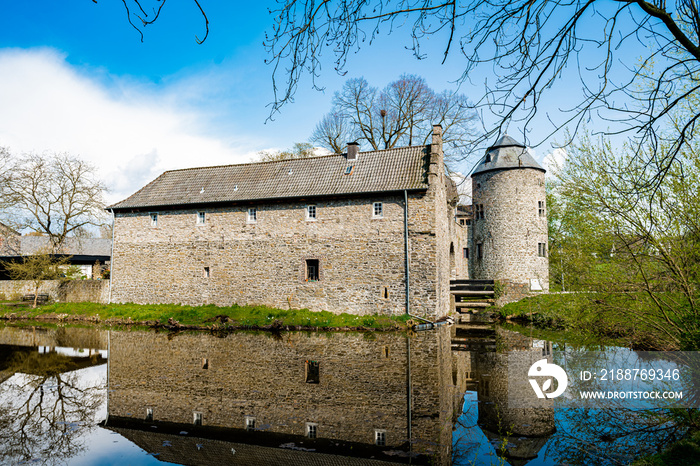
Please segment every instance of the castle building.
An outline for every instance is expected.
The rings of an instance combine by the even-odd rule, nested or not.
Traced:
[[[549,291],[548,262],[548,231],[544,175],[546,171],[534,160],[527,147],[505,134],[488,150],[472,172],[472,228],[470,240],[472,255],[469,262],[469,278],[474,279],[488,279],[500,281],[512,297],[526,294],[532,291]]]
[[[457,207],[458,196],[455,184],[445,173],[441,126],[435,125],[431,144],[360,153],[357,144],[349,144],[347,153],[301,159],[168,171],[128,198],[108,208],[114,216],[110,301],[114,302],[236,305],[266,305],[278,308],[324,310],[339,313],[400,315],[406,313],[434,320],[450,313],[450,279],[498,279],[517,291],[548,289],[546,248],[547,232],[543,170],[522,146],[506,135],[490,148],[472,175],[473,205]]]
[[[302,159],[168,171],[124,201],[109,207],[115,217],[111,277],[111,298],[112,302],[206,304],[261,304],[280,308],[321,310],[362,314],[411,314],[434,320],[449,313],[450,248],[457,194],[454,182],[445,176],[441,126],[433,128],[432,144],[360,153],[356,144],[349,144],[347,153]]]

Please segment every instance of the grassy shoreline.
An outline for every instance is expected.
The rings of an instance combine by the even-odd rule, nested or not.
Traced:
[[[629,297],[625,295],[599,292],[589,292],[585,293],[555,293],[526,298],[517,302],[507,304],[499,310],[501,320],[524,324],[530,324],[535,328],[560,332],[574,335],[581,341],[606,342],[639,350],[672,350],[677,349],[653,336],[653,332],[639,321],[633,321],[613,310],[622,306],[629,305]]]
[[[11,306],[0,303],[0,321],[23,321],[27,320],[57,322],[96,323],[110,325],[135,325],[160,328],[191,330],[225,330],[251,329],[274,330],[377,330],[382,331],[405,330],[408,316],[398,316],[335,314],[326,311],[292,310],[275,309],[264,306],[237,306],[219,307],[214,305],[192,306],[165,304],[153,305],[123,304],[71,303],[56,303],[32,308]]]

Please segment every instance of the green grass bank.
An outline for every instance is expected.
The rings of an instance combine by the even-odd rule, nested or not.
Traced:
[[[71,303],[57,303],[40,306],[35,309],[8,305],[0,303],[0,319],[7,320],[62,321],[87,322],[121,325],[138,325],[173,328],[230,330],[241,329],[327,329],[342,330],[352,329],[393,330],[406,329],[407,316],[394,317],[375,315],[367,315],[361,316],[344,313],[339,315],[324,311],[313,312],[306,309],[298,310],[285,310],[259,306],[240,306],[220,307],[212,305],[200,306],[192,306],[165,304],[155,305],[121,304]]]
[[[654,336],[655,332],[641,319],[631,319],[628,314],[636,309],[642,314],[648,305],[643,296],[615,293],[583,292],[581,293],[556,293],[540,295],[505,305],[498,311],[501,319],[522,324],[532,324],[535,328],[560,332],[564,335],[573,336],[575,340],[612,344],[643,350],[674,350],[673,345]]]

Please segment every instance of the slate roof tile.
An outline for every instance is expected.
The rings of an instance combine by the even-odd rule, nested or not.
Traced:
[[[196,168],[168,171],[125,200],[108,207],[115,210],[150,207],[169,207],[245,201],[358,194],[365,193],[428,189],[427,168],[429,160],[429,146],[414,146],[360,153],[356,160],[348,160],[344,154],[291,160]],[[353,166],[351,174],[345,174],[347,166]]]

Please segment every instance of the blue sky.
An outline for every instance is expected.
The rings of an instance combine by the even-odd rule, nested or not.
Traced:
[[[108,202],[123,199],[167,169],[247,162],[260,150],[283,149],[308,138],[317,122],[330,108],[332,96],[348,78],[363,76],[373,85],[382,87],[406,72],[423,76],[434,90],[456,89],[455,81],[461,74],[460,56],[452,54],[445,65],[440,65],[442,41],[424,43],[430,58],[417,61],[404,46],[407,36],[401,30],[382,38],[349,59],[346,76],[338,76],[328,55],[321,79],[325,92],[312,91],[308,77],[301,82],[294,101],[271,121],[266,121],[272,95],[271,68],[263,62],[267,57],[262,42],[274,19],[266,10],[273,2],[202,2],[210,21],[210,35],[201,46],[194,39],[204,35],[204,23],[193,1],[168,2],[158,22],[144,29],[144,41],[128,23],[122,2],[104,0],[62,2],[39,0],[32,2],[6,2],[0,20],[0,140],[0,146],[8,146],[13,153],[53,151],[69,152],[95,163],[110,188]],[[460,90],[476,101],[485,76],[473,75],[474,85],[464,85]]]

